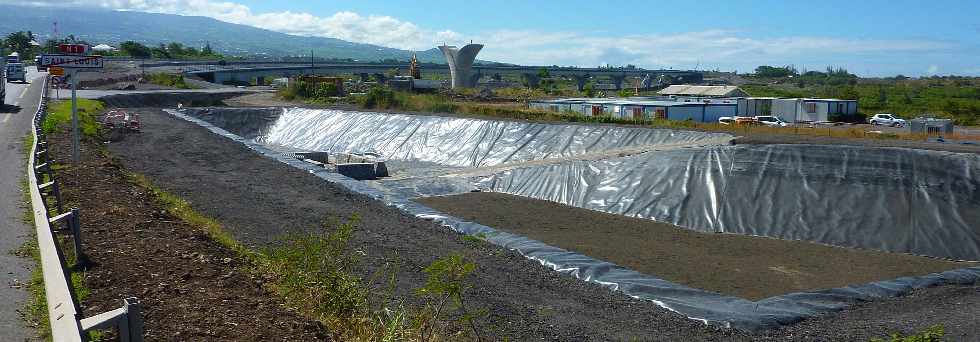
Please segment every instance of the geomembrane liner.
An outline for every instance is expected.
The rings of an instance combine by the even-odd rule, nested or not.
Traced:
[[[697,230],[771,236],[925,254],[946,254],[967,260],[977,260],[977,185],[978,157],[948,153],[892,149],[853,148],[837,146],[779,146],[711,147],[651,152],[628,157],[599,160],[578,160],[506,170],[478,180],[454,179],[425,181],[430,191],[465,191],[467,182],[501,191],[597,210],[662,220]],[[431,134],[403,133],[429,129],[426,117],[448,129],[466,129],[427,116],[386,120],[376,113],[314,114],[305,109],[306,126],[298,121],[280,127],[275,138],[246,139],[196,118],[171,110],[167,112],[239,142],[264,155],[303,170],[421,218],[429,219],[465,234],[480,234],[492,243],[512,249],[555,270],[620,291],[706,323],[753,330],[797,322],[803,318],[841,309],[852,303],[907,293],[913,289],[944,284],[973,284],[980,278],[980,266],[917,277],[909,277],[841,288],[782,295],[754,302],[688,287],[482,225],[457,219],[411,201],[411,186],[395,191],[351,179],[284,155],[261,142],[310,150],[382,152],[387,157],[397,156],[470,167],[576,153],[595,148],[621,148],[633,143],[608,141],[619,138],[655,142],[678,138],[697,141],[699,132],[658,133],[646,136],[639,127],[618,135],[606,132],[582,134],[602,143],[568,144],[586,129],[554,134],[564,129],[506,127],[510,124],[550,126],[577,126],[509,122],[500,125],[480,124],[486,134]],[[400,142],[396,148],[364,133],[349,133],[381,126],[401,133],[385,136]],[[436,141],[458,146],[425,152]],[[334,119],[341,129],[316,121],[317,117]],[[322,132],[344,135],[344,140],[322,138]],[[289,135],[284,127],[294,127],[296,135]],[[356,117],[367,116],[362,128]],[[496,131],[501,138],[486,139]],[[448,160],[453,157],[464,158],[465,162]],[[499,146],[514,143],[525,147]],[[288,111],[274,125],[281,124]]]

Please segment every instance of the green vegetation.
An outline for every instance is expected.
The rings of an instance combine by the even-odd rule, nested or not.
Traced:
[[[212,60],[225,59],[225,56],[214,52],[209,43],[199,50],[193,47],[185,46],[181,43],[173,42],[166,44],[162,43],[155,47],[148,46],[134,41],[126,41],[120,44],[118,51],[108,53],[105,55],[122,56],[127,56],[137,58],[153,58],[166,59],[189,60],[212,59]]]
[[[12,52],[17,52],[19,55],[22,62],[33,62],[33,60],[39,51],[36,47],[31,44],[36,38],[31,31],[19,31],[10,33],[4,38],[0,40],[0,44],[4,50],[4,57]]]
[[[79,128],[83,135],[93,137],[98,134],[100,126],[96,119],[97,116],[101,114],[105,107],[101,101],[85,99],[77,99],[78,114],[79,120]],[[52,133],[63,127],[70,127],[71,123],[71,100],[65,101],[52,102],[48,108],[48,113],[42,124],[42,128],[44,133]]]
[[[944,329],[942,325],[935,325],[924,330],[924,331],[911,335],[907,336],[897,333],[892,334],[889,339],[872,339],[871,342],[942,342],[945,334]]]
[[[246,262],[244,271],[270,281],[267,285],[270,290],[307,315],[325,324],[340,340],[375,341],[417,340],[424,341],[441,340],[440,336],[459,335],[460,333],[437,328],[466,325],[480,338],[475,320],[481,317],[482,311],[468,312],[463,304],[467,276],[477,267],[456,254],[437,260],[423,271],[429,275],[429,281],[417,292],[424,302],[421,310],[409,310],[391,294],[397,282],[391,263],[371,279],[363,279],[353,274],[359,255],[350,242],[359,222],[356,216],[339,225],[322,224],[323,232],[304,234],[294,233],[286,236],[282,244],[259,251],[253,251],[242,245],[223,229],[218,222],[197,212],[183,199],[161,190],[142,175],[130,174],[130,181],[147,190],[168,212],[194,227],[207,233],[213,240],[235,252]],[[373,289],[368,285],[380,277],[387,279],[388,290]],[[448,314],[449,304],[463,315],[452,316]]]
[[[744,90],[754,96],[836,98],[858,100],[861,118],[878,113],[892,113],[907,118],[912,118],[922,115],[930,115],[953,119],[957,125],[980,125],[980,78],[970,78],[953,76],[912,79],[900,75],[892,78],[874,79],[859,79],[845,70],[829,68],[826,72],[811,71],[798,73],[791,67],[775,68],[763,66],[756,70],[755,78],[760,83],[741,86]]]
[[[187,84],[185,80],[183,75],[179,74],[159,73],[152,73],[147,75],[147,81],[154,84],[181,89],[196,89],[197,87]]]
[[[326,82],[315,84],[301,80],[292,80],[288,86],[278,91],[278,95],[285,100],[289,100],[302,99],[317,103],[329,103],[331,98],[341,95],[335,84],[330,82]]]

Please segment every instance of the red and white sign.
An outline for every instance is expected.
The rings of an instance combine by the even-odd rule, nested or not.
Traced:
[[[41,55],[40,65],[43,67],[50,67],[77,68],[98,69],[103,68],[103,60],[102,56],[67,55]]]
[[[69,54],[80,55],[85,54],[89,52],[89,46],[82,44],[59,44],[59,52],[65,54]]]

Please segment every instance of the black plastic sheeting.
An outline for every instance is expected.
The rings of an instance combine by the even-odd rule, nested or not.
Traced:
[[[703,232],[731,233],[808,241],[839,246],[907,253],[962,260],[980,260],[980,156],[909,149],[814,145],[740,145],[709,148],[666,151],[598,161],[577,161],[505,171],[482,181],[483,187],[493,191],[552,201],[582,208],[666,222]]]
[[[368,183],[354,180],[284,155],[253,139],[246,139],[199,119],[174,111],[167,111],[173,115],[200,125],[215,133],[240,142],[266,156],[314,174],[321,178],[396,207],[417,217],[432,220],[461,233],[485,236],[489,242],[517,251],[523,255],[557,271],[569,274],[585,281],[591,281],[634,297],[651,301],[667,309],[705,323],[748,330],[756,330],[794,323],[804,318],[840,310],[855,303],[905,294],[914,289],[947,284],[973,284],[980,280],[980,267],[966,268],[918,277],[907,277],[840,288],[777,296],[755,302],[692,288],[644,274],[610,263],[548,245],[525,237],[495,230],[489,227],[455,218],[411,201],[404,193],[382,191]],[[773,175],[779,168],[754,166],[749,167],[751,161],[766,160],[756,154],[767,154],[766,147],[748,148],[746,163],[733,163],[737,148],[711,148],[698,152],[656,152],[671,154],[663,157],[687,162],[679,164],[682,169],[689,170],[690,177],[678,181],[676,186],[693,185],[703,181],[728,180],[724,183],[715,183],[712,188],[724,187],[736,180],[744,181],[738,173],[744,171],[747,178],[753,172],[762,172],[762,176]],[[622,160],[612,160],[607,167],[647,167],[669,162],[669,159],[657,160],[651,153]],[[524,170],[515,170],[509,173],[483,180],[484,184],[502,186],[506,183],[518,184],[516,174]],[[723,200],[716,198],[707,200],[716,204],[699,209],[710,215],[723,213],[726,207]],[[456,184],[435,191],[457,191],[467,187],[464,181],[456,180]],[[887,177],[867,177],[866,182],[885,181]],[[770,158],[793,164],[791,156]],[[637,203],[619,205],[623,208],[640,208]],[[592,187],[601,192],[615,190],[602,186]],[[819,178],[809,177],[807,184],[819,183]],[[672,213],[671,209],[652,212]],[[646,171],[635,170],[636,177]],[[723,170],[727,156],[728,171]],[[691,197],[688,202],[704,200]],[[564,167],[562,164],[542,168]],[[606,202],[610,208],[616,208],[611,202]],[[621,181],[628,181],[632,177],[623,177]],[[557,184],[563,180],[550,178]],[[817,172],[829,177],[828,172]],[[640,184],[624,183],[634,187]],[[646,159],[647,164],[637,164]],[[578,172],[585,176],[589,172]],[[703,222],[714,221],[706,218]]]

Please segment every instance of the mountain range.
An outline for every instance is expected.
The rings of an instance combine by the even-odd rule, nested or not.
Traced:
[[[103,43],[116,46],[121,42],[130,40],[149,45],[176,42],[199,49],[208,43],[216,51],[226,55],[256,57],[309,56],[311,49],[316,57],[345,59],[349,58],[361,61],[376,61],[384,59],[408,60],[414,52],[368,44],[357,43],[331,38],[296,36],[245,25],[233,24],[206,17],[95,9],[65,8],[6,5],[0,5],[0,35],[18,31],[32,31],[40,42],[54,37],[54,23],[57,22],[58,39],[70,35],[94,45]],[[445,59],[437,48],[417,52],[418,59],[422,62],[445,63]]]

